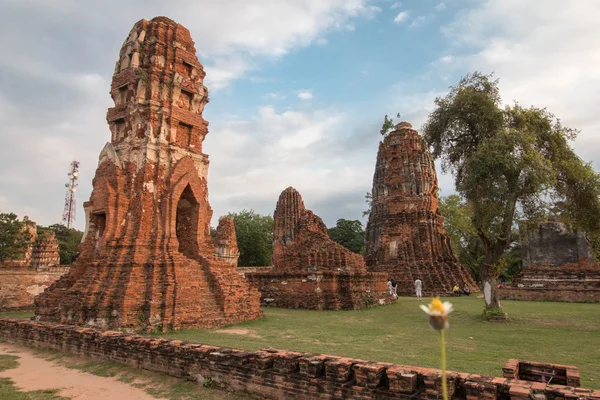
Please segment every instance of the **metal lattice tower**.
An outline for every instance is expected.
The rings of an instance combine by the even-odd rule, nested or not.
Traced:
[[[65,202],[64,209],[62,217],[62,224],[69,228],[73,228],[75,224],[76,218],[76,190],[78,186],[77,182],[78,176],[78,170],[80,163],[77,161],[73,161],[70,166],[70,170],[68,174],[69,178],[69,182],[65,184],[66,189]]]

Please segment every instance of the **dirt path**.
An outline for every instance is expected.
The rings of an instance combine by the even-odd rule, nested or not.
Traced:
[[[0,377],[6,377],[12,379],[16,387],[25,391],[52,389],[61,389],[57,394],[61,396],[69,397],[75,400],[119,400],[123,399],[140,400],[157,400],[142,390],[121,382],[114,378],[106,377],[101,377],[60,366],[52,362],[36,356],[31,349],[24,347],[6,343],[0,343],[0,354],[7,354],[19,357],[18,361],[19,367],[0,372]]]

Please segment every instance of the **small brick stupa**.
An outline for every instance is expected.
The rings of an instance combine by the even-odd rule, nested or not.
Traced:
[[[208,92],[203,83],[205,73],[197,58],[190,31],[166,17],[157,17],[150,21],[142,20],[136,23],[122,46],[112,81],[111,92],[116,107],[109,108],[107,118],[112,137],[100,154],[90,200],[84,204],[86,224],[80,255],[68,274],[53,285],[36,300],[36,313],[40,319],[113,328],[144,329],[177,329],[185,327],[214,327],[262,317],[258,293],[236,271],[233,265],[214,256],[215,250],[209,230],[212,211],[208,202],[207,180],[208,156],[202,152],[202,143],[208,131],[202,112],[208,100]]]
[[[31,266],[36,269],[42,269],[60,265],[59,245],[57,240],[53,231],[45,231],[38,235],[33,248],[31,259]]]
[[[215,256],[220,258],[237,267],[240,254],[238,247],[234,221],[232,217],[221,217],[214,237],[215,251]]]
[[[380,144],[373,181],[372,198],[372,206],[366,230],[367,245],[365,257],[369,271],[387,272],[398,284],[398,294],[408,295],[414,293],[413,283],[419,277],[423,283],[423,295],[442,295],[451,292],[455,284],[463,288],[467,286],[473,291],[478,291],[476,284],[464,267],[460,265],[452,250],[450,239],[445,233],[444,218],[438,213],[438,184],[434,162],[418,132],[408,122],[400,122],[385,138]]]
[[[352,252],[329,238],[326,227],[322,220],[311,211],[306,209],[299,193],[296,189],[289,187],[281,193],[274,214],[274,227],[272,269],[267,272],[249,272],[244,275],[262,292],[261,304],[288,308],[323,309],[358,309],[374,305],[388,304],[393,300],[387,292],[387,275],[382,273],[368,273],[362,256]]]

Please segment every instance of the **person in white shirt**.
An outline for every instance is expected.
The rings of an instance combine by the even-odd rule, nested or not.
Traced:
[[[415,288],[418,301],[422,301],[422,281],[418,278],[417,278],[414,283]]]

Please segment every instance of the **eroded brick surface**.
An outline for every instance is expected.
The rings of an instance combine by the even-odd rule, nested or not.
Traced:
[[[215,256],[216,256],[237,267],[239,256],[240,255],[238,247],[234,222],[233,218],[229,217],[220,217],[219,222],[214,239],[215,249]]]
[[[384,272],[398,282],[398,293],[406,295],[414,293],[413,283],[418,277],[423,281],[423,295],[440,295],[450,293],[455,283],[461,287],[469,286],[472,291],[478,291],[478,287],[464,267],[460,265],[452,250],[450,240],[445,231],[443,218],[438,211],[438,183],[434,162],[418,132],[408,122],[401,122],[380,143],[373,181],[372,198],[372,206],[366,230],[367,249],[365,258],[370,271]]]
[[[435,369],[347,358],[331,355],[306,353],[268,348],[258,351],[251,351],[152,337],[63,325],[0,318],[0,339],[39,348],[55,350],[83,357],[123,363],[136,367],[202,383],[207,378],[220,387],[252,393],[272,399],[406,399],[433,400],[442,398],[441,371]],[[600,400],[600,391],[555,384],[548,384],[509,378],[497,378],[447,371],[448,394],[455,399],[531,399],[533,394],[549,400],[579,399]]]
[[[208,202],[207,178],[208,156],[202,152],[202,143],[208,131],[202,112],[208,100],[208,92],[203,83],[205,73],[195,54],[194,42],[186,28],[165,17],[157,17],[150,21],[142,20],[136,23],[123,44],[112,80],[111,94],[115,104],[106,114],[112,137],[100,154],[90,200],[84,204],[87,222],[80,255],[70,272],[36,300],[36,313],[43,320],[111,327],[158,329],[219,326],[260,317],[259,294],[235,270],[235,266],[214,256],[215,250],[209,230],[212,211]]]
[[[37,237],[32,250],[31,261],[31,266],[35,269],[51,267],[59,265],[60,263],[59,247],[58,242],[53,231],[45,231]]]
[[[245,276],[261,291],[261,304],[289,308],[328,309],[357,309],[369,306],[387,304],[393,300],[387,292],[387,275],[379,273],[368,273],[363,257],[345,248],[329,238],[326,227],[321,219],[305,207],[301,196],[296,189],[289,187],[282,192],[277,203],[274,215],[274,226],[272,268],[267,271],[244,271]]]

